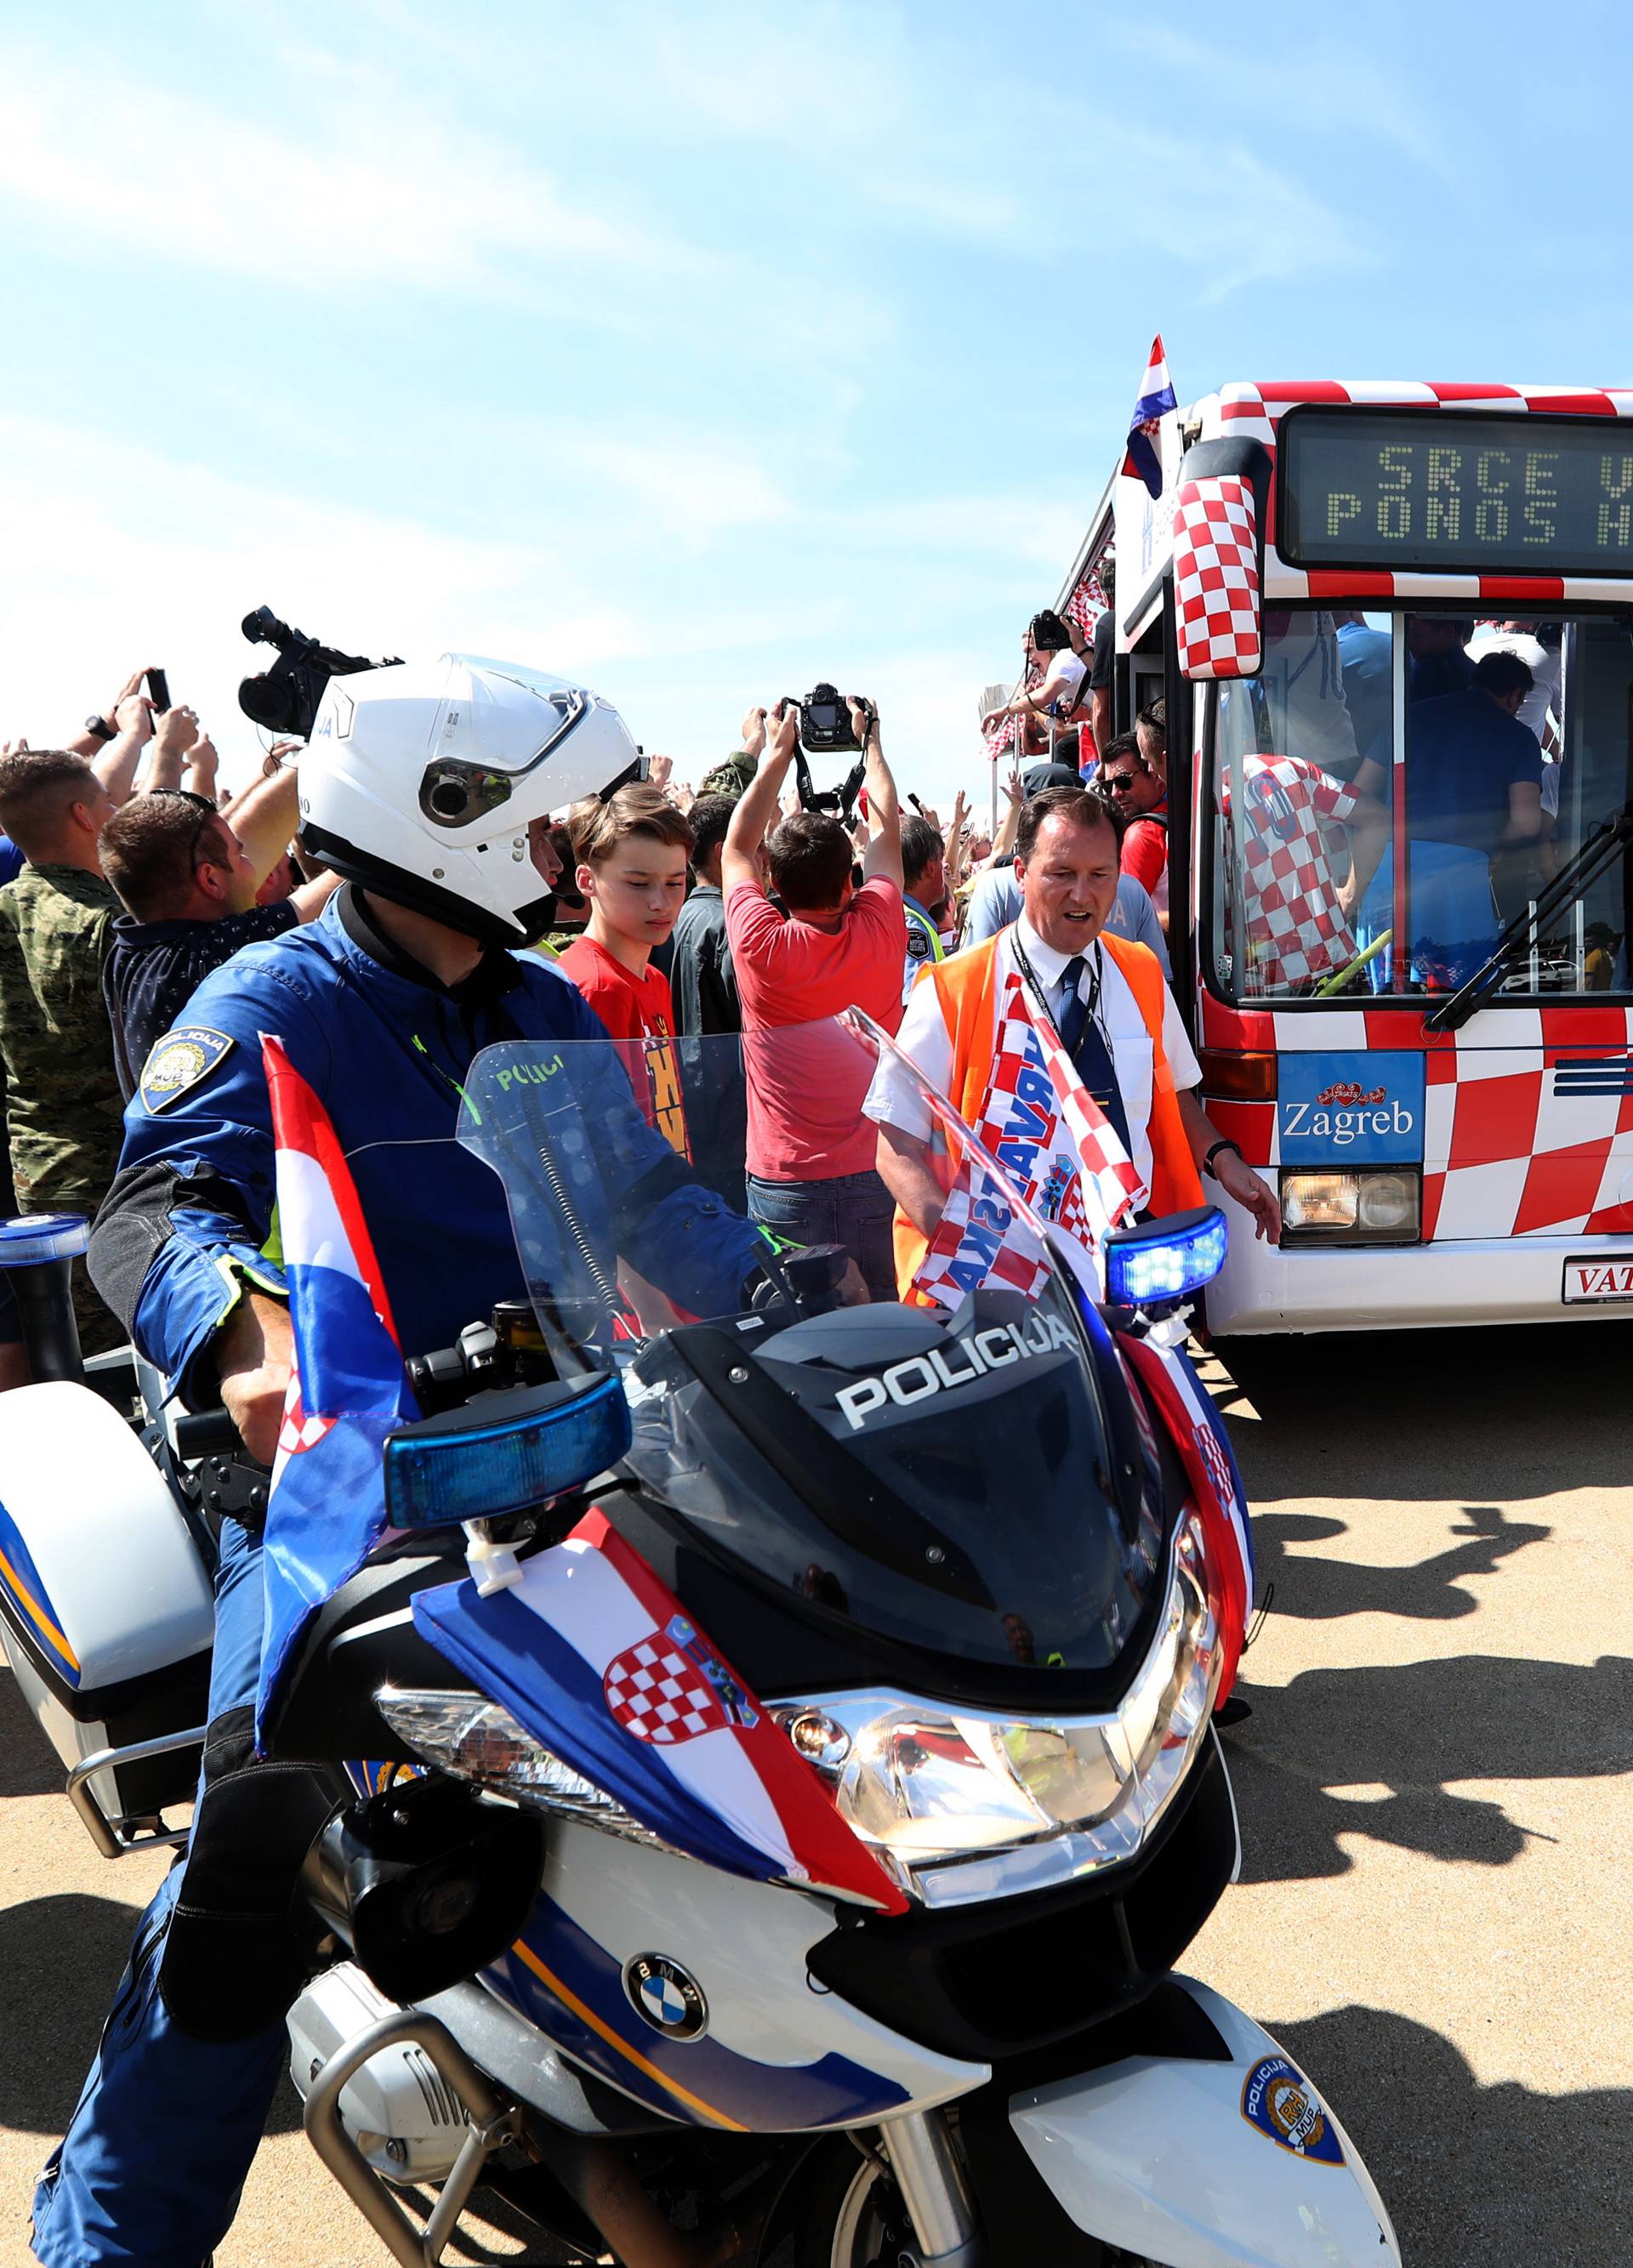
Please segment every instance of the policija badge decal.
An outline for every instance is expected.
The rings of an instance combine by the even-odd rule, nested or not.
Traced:
[[[685,1970],[667,1956],[645,1953],[626,1962],[623,1974],[624,1989],[632,2006],[647,2023],[668,2037],[683,2041],[698,2038],[708,2029],[707,2003],[700,1987]]]
[[[1243,2118],[1282,2148],[1307,2160],[1338,2167],[1345,2163],[1344,2153],[1334,2129],[1314,2091],[1289,2060],[1279,2054],[1261,2058],[1249,2073],[1243,2089],[1241,2109]]]

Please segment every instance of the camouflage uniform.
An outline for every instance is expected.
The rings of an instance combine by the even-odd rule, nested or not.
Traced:
[[[18,1206],[25,1212],[78,1212],[93,1219],[115,1175],[122,1138],[122,1108],[101,983],[101,968],[119,899],[107,880],[72,866],[48,864],[26,868],[0,893],[0,1055],[4,1059],[10,1160]],[[86,1354],[105,1351],[123,1343],[125,1334],[95,1294],[81,1261],[75,1263],[74,1297],[82,1346]]]
[[[704,777],[698,795],[720,794],[739,800],[752,783],[757,769],[757,760],[745,751],[739,751],[712,770]]]

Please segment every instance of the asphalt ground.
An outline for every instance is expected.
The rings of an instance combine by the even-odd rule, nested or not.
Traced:
[[[1244,1834],[1244,1869],[1185,1962],[1265,2022],[1315,2081],[1364,2155],[1393,2214],[1409,2268],[1622,2268],[1633,2152],[1629,1920],[1633,1897],[1633,1592],[1628,1550],[1633,1523],[1633,1325],[1608,1322],[1526,1331],[1438,1333],[1244,1344],[1206,1370],[1230,1423],[1255,1513],[1260,1582],[1275,1598],[1243,1672],[1252,1719],[1227,1734]],[[161,1859],[100,1860],[62,1798],[53,1758],[0,1674],[0,2263],[26,2262],[27,2201],[37,2168],[68,2118],[141,1907],[162,1875]],[[286,2088],[217,2268],[379,2268],[387,2257],[308,2150]],[[477,2219],[453,2261],[542,2259],[516,2222]]]

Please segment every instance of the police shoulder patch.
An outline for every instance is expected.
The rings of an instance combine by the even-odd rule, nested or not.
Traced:
[[[139,1097],[150,1112],[159,1112],[203,1079],[235,1045],[233,1036],[206,1027],[187,1025],[176,1027],[154,1044],[145,1062],[138,1086]]]

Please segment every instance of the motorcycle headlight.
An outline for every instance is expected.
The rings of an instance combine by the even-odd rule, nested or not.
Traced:
[[[772,1712],[826,1783],[842,1815],[904,1888],[934,1906],[972,1902],[1067,1880],[1130,1857],[1154,1826],[1184,1776],[1208,1725],[1221,1667],[1216,1613],[1209,1596],[1202,1529],[1193,1513],[1178,1532],[1161,1622],[1145,1660],[1117,1712],[1105,1717],[1009,1719],[979,1712],[943,1709],[895,1694],[839,1695],[777,1704]]]
[[[581,1776],[534,1739],[506,1709],[477,1693],[385,1688],[375,1692],[374,1706],[384,1721],[427,1764],[514,1800],[654,1848],[669,1847],[598,1786]]]

